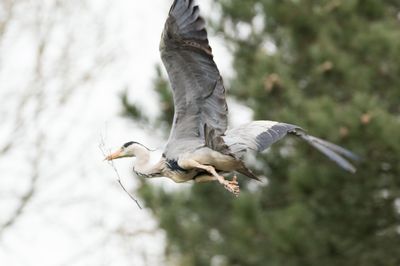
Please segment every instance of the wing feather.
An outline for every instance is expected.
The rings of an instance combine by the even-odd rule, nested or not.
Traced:
[[[292,134],[297,136],[304,140],[318,150],[345,170],[354,173],[356,168],[345,158],[355,161],[359,160],[358,156],[344,148],[324,140],[315,137],[308,134],[298,126],[289,124],[270,121],[255,121],[236,128],[228,130],[223,138],[226,144],[234,155],[239,158],[243,156],[248,150],[252,150],[260,152],[264,150],[287,135],[288,134]]]
[[[181,153],[193,148],[197,145],[204,144],[204,134],[203,130],[205,125],[214,129],[215,134],[221,136],[227,129],[227,106],[225,98],[225,89],[218,69],[213,59],[211,47],[209,45],[204,19],[200,15],[199,8],[193,0],[175,0],[170,10],[161,39],[160,47],[161,57],[168,74],[173,93],[175,111],[173,124],[165,153],[167,157],[175,158]],[[193,143],[188,146],[188,142]]]

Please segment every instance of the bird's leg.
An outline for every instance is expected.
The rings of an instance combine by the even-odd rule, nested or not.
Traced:
[[[185,169],[189,169],[196,168],[204,170],[211,174],[215,179],[219,181],[220,184],[224,185],[225,188],[229,191],[237,196],[238,195],[240,191],[236,176],[235,175],[232,181],[227,180],[222,176],[218,174],[213,166],[207,165],[203,165],[194,160],[189,159],[185,159],[183,160],[179,160],[178,165],[179,163],[179,166]]]
[[[213,176],[211,175],[202,175],[200,176],[199,176],[193,179],[197,183],[204,183],[218,180]]]

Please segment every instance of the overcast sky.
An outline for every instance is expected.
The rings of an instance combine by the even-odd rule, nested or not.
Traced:
[[[113,61],[94,73],[93,81],[81,87],[63,108],[47,104],[47,111],[40,123],[31,125],[33,129],[42,128],[46,137],[45,151],[36,193],[22,215],[14,225],[4,232],[0,239],[0,263],[7,266],[32,265],[49,266],[64,265],[163,265],[164,232],[157,229],[157,223],[147,210],[140,210],[116,184],[116,176],[111,167],[102,161],[102,155],[98,147],[102,135],[108,148],[113,149],[130,140],[138,141],[155,148],[162,148],[163,140],[142,130],[134,122],[123,119],[120,115],[121,109],[119,93],[128,87],[130,99],[142,106],[151,116],[158,112],[157,102],[152,87],[152,79],[155,73],[154,66],[160,62],[158,50],[159,39],[171,1],[163,0],[145,1],[127,0],[105,1],[91,0],[87,6],[71,6],[71,17],[58,17],[63,25],[54,35],[54,55],[64,48],[56,44],[63,39],[65,29],[70,29],[74,35],[76,59],[73,69],[77,73],[88,64],[92,53],[109,53],[113,55]],[[18,94],[14,93],[13,87],[21,87],[30,64],[34,59],[31,55],[31,32],[23,30],[26,26],[22,22],[11,27],[1,46],[0,83],[3,89],[1,114],[10,117],[17,111]],[[23,194],[27,186],[24,176],[30,172],[26,158],[34,159],[35,155],[29,155],[32,136],[28,133],[19,139],[21,144],[4,158],[0,158],[0,225],[18,204],[16,195]],[[216,60],[223,75],[230,76],[232,72],[230,68],[231,58],[219,37],[210,35],[210,40]],[[115,163],[126,186],[132,189],[135,185],[135,177],[131,174],[132,161],[122,160]],[[168,180],[155,179],[146,181],[157,185],[184,188],[191,184],[175,184]],[[3,133],[11,129],[12,118],[0,125],[4,129],[0,136],[0,142],[6,142],[10,136]],[[199,1],[203,14],[210,15],[210,0]],[[29,13],[29,0],[16,13],[17,17]],[[96,43],[95,33],[97,25],[102,25],[101,41]],[[133,236],[118,237],[117,230],[125,230]],[[50,52],[47,61],[52,59]]]

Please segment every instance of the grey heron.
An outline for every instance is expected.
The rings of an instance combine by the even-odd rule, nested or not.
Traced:
[[[238,195],[239,187],[235,174],[232,180],[227,180],[223,175],[235,172],[240,173],[250,178],[260,180],[244,165],[243,156],[250,150],[261,152],[288,134],[296,136],[310,144],[347,171],[355,173],[355,168],[347,159],[356,160],[357,158],[353,153],[337,145],[307,134],[303,129],[295,125],[271,121],[254,121],[232,129],[227,129],[228,123],[227,117],[228,109],[225,97],[225,90],[221,76],[213,58],[212,50],[209,44],[204,20],[199,13],[199,8],[194,0],[175,0],[170,9],[161,38],[160,47],[161,58],[167,71],[172,89],[174,101],[174,119],[168,142],[160,159],[155,163],[151,163],[149,158],[152,152],[142,144],[133,141],[126,143],[116,152],[106,157],[107,161],[125,157],[136,157],[133,170],[139,175],[147,177],[167,177],[176,182],[185,182],[191,180],[198,182],[217,181],[233,194]]]

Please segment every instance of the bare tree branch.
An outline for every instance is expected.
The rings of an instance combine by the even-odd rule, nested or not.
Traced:
[[[9,24],[11,20],[13,15],[13,11],[15,2],[14,0],[3,0],[0,5],[1,10],[0,11],[0,12],[4,13],[4,15],[3,19],[0,19],[0,44]]]
[[[22,115],[22,111],[25,104],[30,100],[32,100],[36,102],[33,119],[38,121],[43,110],[44,97],[43,86],[43,67],[44,61],[43,57],[47,44],[47,35],[41,36],[36,49],[37,53],[35,64],[35,79],[32,85],[35,89],[35,93],[23,98],[20,103],[16,118],[15,131],[18,131],[21,124],[24,119]],[[12,214],[0,228],[0,236],[8,228],[15,224],[21,216],[34,195],[37,182],[40,176],[40,169],[39,171],[42,155],[42,146],[44,137],[43,133],[39,129],[35,141],[35,156],[31,164],[32,172],[28,189],[19,200],[19,204]],[[43,26],[38,14],[37,21],[36,30],[38,33],[42,30]],[[10,137],[11,141],[4,147],[8,147],[6,151],[12,147],[14,138]],[[45,26],[50,26],[46,30],[51,30],[52,24],[48,24]]]
[[[0,79],[6,79],[6,84],[2,84],[1,95],[6,103],[0,107],[0,120],[5,123],[0,124],[0,167],[6,169],[4,177],[0,179],[0,196],[6,201],[11,203],[0,216],[0,240],[6,245],[6,236],[17,234],[22,238],[30,227],[25,227],[25,222],[34,217],[44,221],[49,228],[53,226],[62,232],[75,233],[75,226],[52,214],[64,208],[79,209],[71,205],[79,201],[79,207],[85,208],[109,203],[100,202],[92,191],[84,192],[75,187],[75,180],[62,183],[66,176],[80,178],[86,175],[92,165],[87,166],[71,156],[60,160],[60,146],[54,145],[63,142],[67,146],[71,143],[79,145],[86,140],[82,136],[72,139],[70,130],[62,130],[68,127],[68,123],[83,122],[82,115],[89,107],[80,105],[81,99],[90,99],[91,93],[97,93],[93,86],[104,71],[116,58],[118,51],[107,36],[108,31],[104,27],[104,12],[94,9],[82,10],[78,16],[72,16],[79,9],[99,7],[85,0],[63,1],[59,0],[39,1],[15,0],[0,0]],[[131,232],[107,230],[108,225],[104,223],[99,233],[88,232],[89,238],[94,235],[93,243],[73,251],[72,263],[91,257],[99,255],[98,247],[109,242],[109,239],[117,240],[125,236],[129,240],[140,235],[155,235],[158,229],[145,229]],[[141,210],[141,205],[124,185],[116,167],[110,163],[117,176],[117,182]],[[21,53],[19,60],[27,60],[22,64],[8,65],[8,61],[19,61],[7,55]],[[71,189],[73,193],[61,196],[54,189]],[[99,146],[105,156],[107,150],[103,139]],[[76,153],[75,146],[67,147],[67,153]],[[86,222],[92,225],[96,225],[88,214]],[[8,77],[10,70],[21,72]],[[88,29],[80,28],[76,25],[84,25],[88,22]],[[21,15],[29,9],[28,16]],[[88,175],[86,181],[94,181]],[[106,48],[97,47],[98,43]],[[7,166],[10,161],[13,166]],[[105,12],[109,10],[103,6]],[[14,182],[19,182],[17,187]]]
[[[6,222],[0,226],[0,239],[6,229],[7,229],[16,223],[17,221],[22,215],[27,206],[31,200],[35,192],[37,182],[40,176],[38,166],[38,161],[34,162],[34,167],[29,186],[28,190],[20,199],[19,204],[12,214],[10,216]]]

